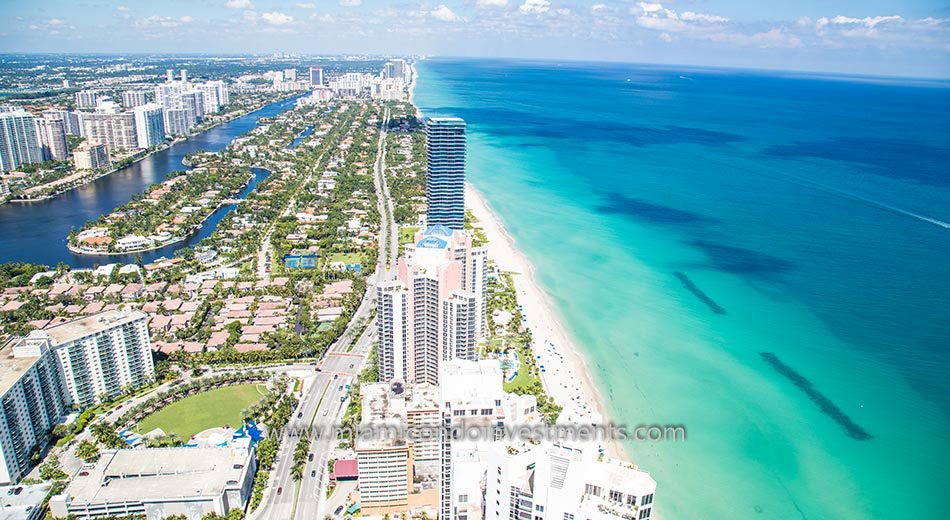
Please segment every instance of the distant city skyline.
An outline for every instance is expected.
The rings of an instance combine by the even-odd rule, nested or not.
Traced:
[[[270,1],[266,0],[173,0],[160,4],[130,0],[44,0],[0,3],[0,52],[161,53],[220,53],[405,54],[615,61],[950,78],[950,4],[943,0],[846,0],[782,2],[761,2],[730,0],[679,0],[666,2],[538,0],[436,0],[432,2],[388,2],[371,0]]]

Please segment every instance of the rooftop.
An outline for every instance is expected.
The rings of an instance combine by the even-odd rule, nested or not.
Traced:
[[[186,447],[104,451],[93,467],[78,474],[63,492],[73,503],[85,503],[89,504],[128,501],[132,502],[183,497],[219,496],[227,488],[238,486],[250,461],[251,453],[250,444],[245,442],[227,447],[208,447],[202,448]]]
[[[147,315],[139,311],[129,312],[125,311],[111,310],[78,319],[59,325],[45,329],[55,344],[60,344],[85,337],[107,329],[147,317]]]
[[[28,338],[14,338],[0,348],[0,398],[39,360],[39,356],[34,356],[14,355],[14,347],[22,342],[35,341]]]

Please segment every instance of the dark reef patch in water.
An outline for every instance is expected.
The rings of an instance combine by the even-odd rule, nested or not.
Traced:
[[[671,125],[657,126],[646,126],[623,122],[547,116],[533,112],[492,108],[454,107],[435,107],[429,110],[437,114],[452,114],[464,118],[468,124],[485,128],[494,136],[516,137],[523,138],[527,136],[549,139],[560,139],[575,140],[581,131],[589,142],[618,143],[638,147],[653,145],[682,144],[693,144],[717,147],[748,140],[743,135],[702,128]]]
[[[943,187],[950,187],[950,176],[947,171],[947,164],[950,164],[950,149],[931,145],[912,140],[863,137],[859,138],[850,137],[811,142],[799,142],[773,146],[764,150],[765,155],[783,158],[812,158],[854,163],[867,166],[869,172],[882,176],[915,182],[920,184]]]
[[[714,266],[719,270],[735,274],[765,276],[779,274],[789,271],[794,267],[792,263],[780,258],[748,249],[732,246],[706,240],[693,240],[690,245],[699,248],[707,255]]]
[[[795,386],[801,390],[814,402],[819,406],[820,410],[844,428],[848,435],[856,440],[863,441],[873,439],[870,434],[854,422],[837,406],[815,388],[809,380],[781,361],[773,352],[760,352],[761,357],[780,374],[790,380]]]
[[[721,306],[711,298],[694,283],[688,276],[681,272],[677,271],[672,274],[682,283],[685,288],[711,309],[713,313],[723,315],[727,314],[724,308]]]
[[[597,206],[597,210],[602,213],[620,215],[652,223],[680,225],[697,224],[714,222],[716,220],[694,212],[651,203],[644,200],[613,193],[605,195],[603,202]]]

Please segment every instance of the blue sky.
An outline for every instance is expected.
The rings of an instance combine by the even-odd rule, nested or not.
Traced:
[[[414,54],[604,60],[913,76],[950,77],[950,0],[680,0],[656,2],[629,0],[453,0],[415,1],[349,0],[175,0],[153,1],[123,0],[0,0],[0,52],[262,52]]]

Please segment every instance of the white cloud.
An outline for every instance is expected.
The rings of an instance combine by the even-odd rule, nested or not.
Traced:
[[[591,12],[596,13],[600,13],[608,11],[609,9],[606,5],[602,3],[598,3],[591,6]]]
[[[52,18],[48,20],[48,24],[51,25],[55,26],[62,25],[65,23],[62,19],[56,18]]]
[[[854,18],[839,15],[832,18],[823,17],[818,20],[816,25],[819,29],[829,24],[840,25],[861,25],[873,29],[879,24],[893,22],[900,22],[904,19],[900,16],[880,16],[860,18]]]
[[[342,6],[347,7],[353,7],[358,6],[361,4],[361,0],[339,0],[339,4]]]
[[[297,7],[301,9],[316,9],[316,6],[317,7],[315,3],[297,3],[296,6]]]
[[[568,16],[573,13],[572,12],[569,8],[558,8],[556,11],[559,15],[564,16]]]
[[[163,28],[174,28],[193,21],[193,17],[185,15],[178,18],[159,16],[152,16],[137,20],[132,23],[133,27],[142,28],[160,27]]]
[[[686,21],[694,21],[710,23],[724,23],[729,21],[728,18],[720,16],[697,13],[686,11],[681,14],[680,18]]]
[[[225,7],[233,9],[253,9],[254,6],[251,0],[226,0]]]
[[[508,5],[508,0],[477,0],[476,5],[481,8],[498,7],[504,7]]]
[[[518,9],[523,13],[543,14],[550,9],[550,2],[546,0],[526,0]]]
[[[121,5],[116,7],[116,10],[121,12],[125,12],[129,11],[129,8]]]
[[[289,24],[293,22],[294,20],[293,16],[288,15],[284,13],[277,11],[267,12],[262,14],[261,17],[264,21],[271,25],[278,26]]]
[[[659,36],[662,41],[669,43],[673,41],[673,40],[672,36],[668,33],[664,32]]]
[[[440,5],[430,12],[431,15],[438,20],[446,22],[457,22],[461,21],[461,18],[445,5]]]

